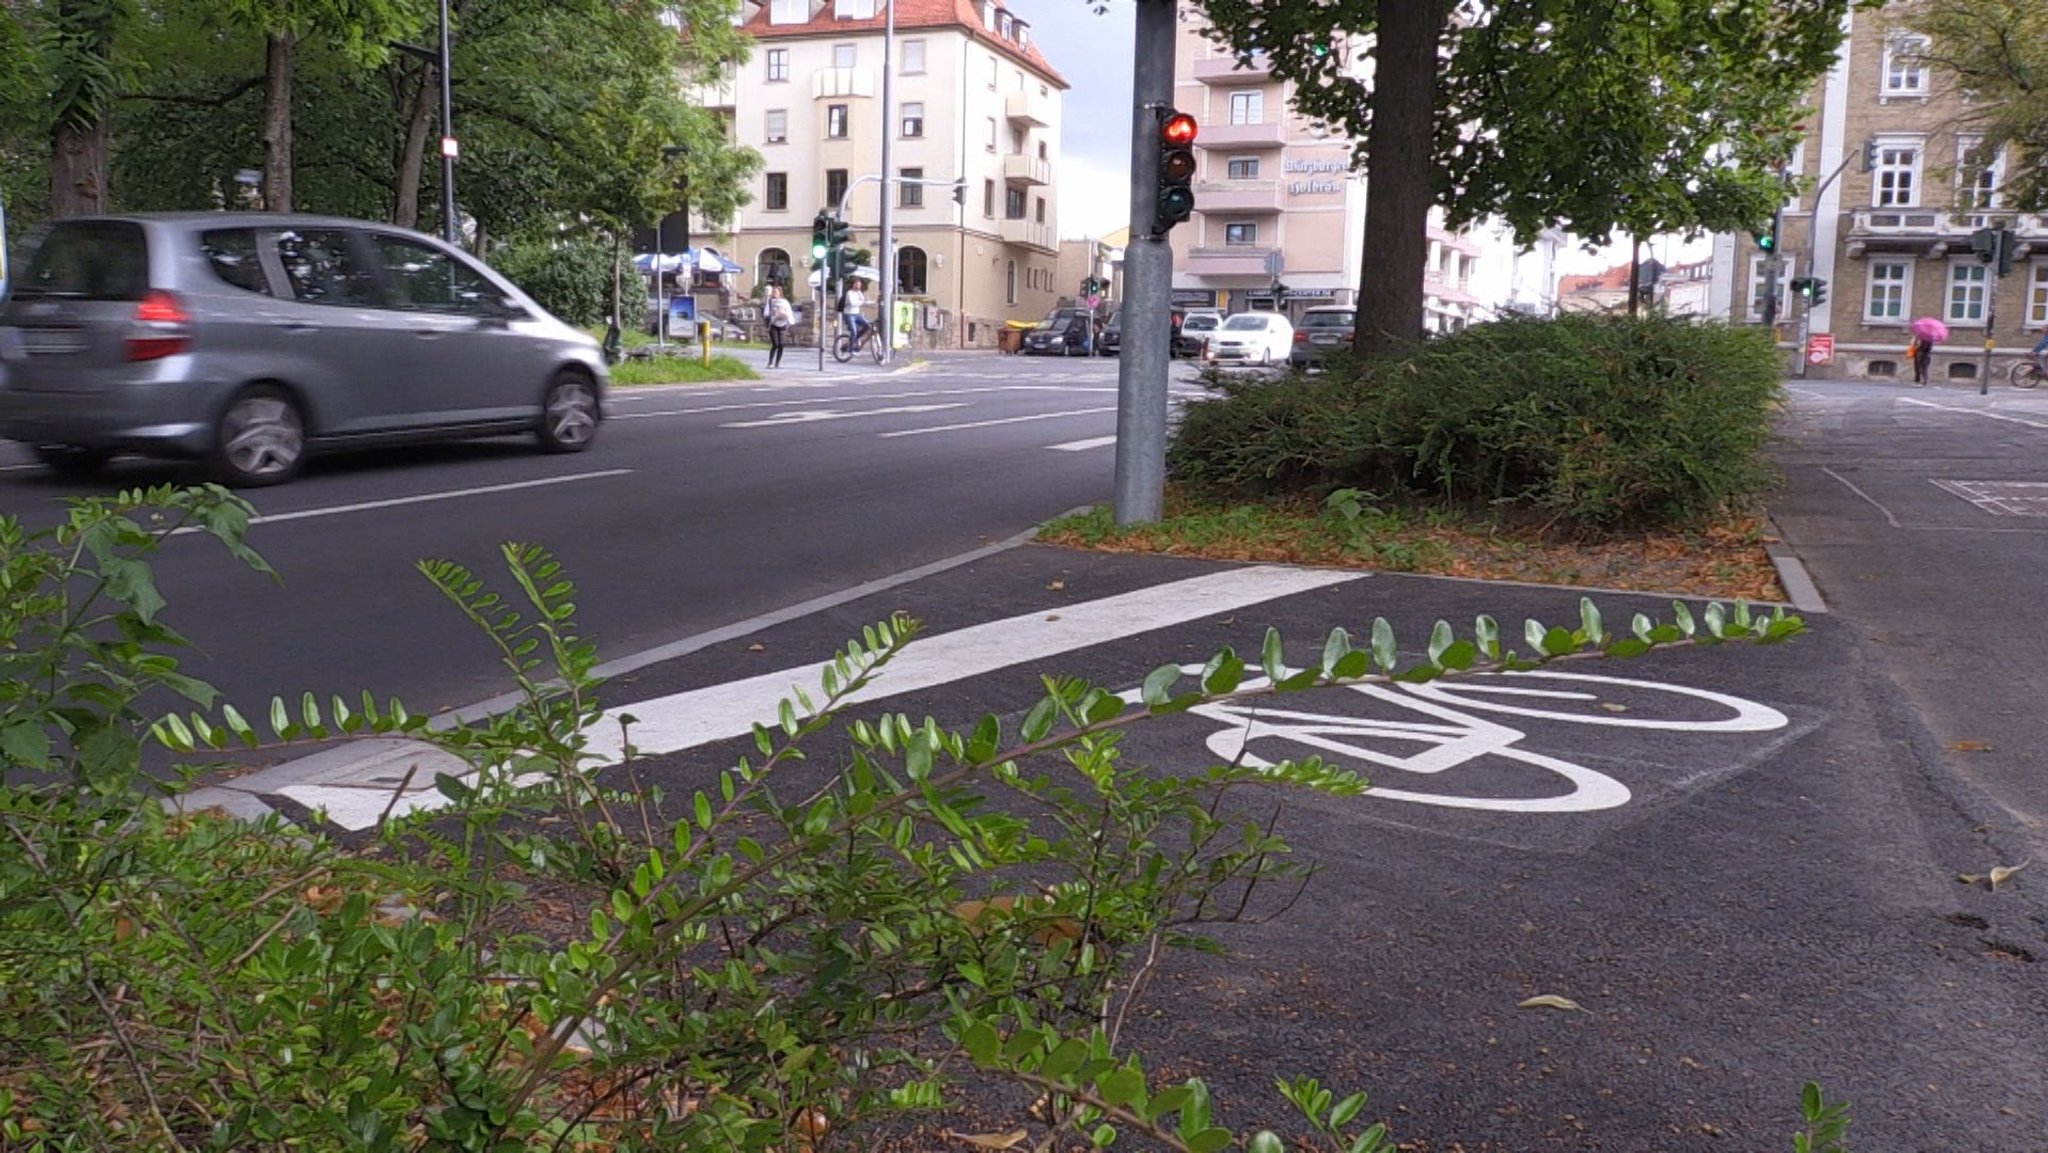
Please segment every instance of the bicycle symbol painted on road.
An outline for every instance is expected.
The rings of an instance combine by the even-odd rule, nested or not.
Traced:
[[[1540,670],[1485,675],[1413,685],[1359,684],[1326,691],[1355,693],[1371,701],[1377,714],[1317,713],[1242,704],[1205,704],[1187,713],[1225,724],[1205,739],[1215,756],[1258,769],[1312,754],[1353,768],[1363,764],[1437,779],[1490,757],[1555,773],[1569,789],[1536,796],[1499,796],[1410,790],[1388,786],[1384,775],[1373,773],[1367,797],[1447,807],[1517,813],[1580,813],[1614,808],[1628,803],[1633,794],[1620,780],[1590,768],[1520,746],[1528,734],[1492,718],[1507,716],[1598,727],[1698,734],[1765,733],[1785,728],[1790,720],[1777,709],[1726,694],[1650,681]],[[1254,690],[1271,683],[1264,677],[1247,679],[1241,687]],[[1190,664],[1182,670],[1199,678],[1203,666]],[[1143,691],[1131,690],[1122,699],[1138,702]]]

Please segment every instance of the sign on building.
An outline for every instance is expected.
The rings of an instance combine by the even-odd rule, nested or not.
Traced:
[[[1834,352],[1834,336],[1830,333],[1814,333],[1809,336],[1806,348],[1806,364],[1820,366],[1832,364]]]

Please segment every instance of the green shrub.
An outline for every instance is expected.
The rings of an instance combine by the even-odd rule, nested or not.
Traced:
[[[1660,315],[1638,318],[1574,315],[1548,320],[1510,318],[1417,346],[1389,360],[1339,364],[1323,375],[1230,381],[1219,399],[1190,405],[1168,457],[1173,476],[1198,487],[1247,496],[1352,486],[1381,491],[1391,488],[1462,503],[1506,504],[1549,514],[1567,528],[1592,531],[1686,522],[1760,493],[1772,478],[1764,454],[1783,367],[1763,333]]]
[[[605,319],[613,281],[613,254],[609,245],[594,239],[519,240],[491,252],[490,264],[563,322],[580,327],[600,323]],[[628,276],[629,289],[638,279]]]

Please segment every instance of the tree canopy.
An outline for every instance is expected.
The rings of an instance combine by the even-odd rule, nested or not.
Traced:
[[[2007,154],[2003,191],[2012,205],[2022,211],[2048,210],[2048,7],[2039,0],[1922,0],[1901,10],[1901,25],[1929,38],[1925,57],[1934,68],[1938,84],[1974,95],[1959,110],[1960,127],[1980,137],[1979,155]]]

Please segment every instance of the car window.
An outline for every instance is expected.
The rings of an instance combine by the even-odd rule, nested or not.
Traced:
[[[210,230],[201,234],[200,247],[216,277],[229,285],[248,292],[269,296],[272,292],[268,278],[261,265],[255,230],[250,228]]]
[[[362,264],[351,244],[350,232],[338,229],[288,229],[277,234],[275,243],[293,298],[308,304],[377,306],[382,302],[374,270]]]
[[[87,220],[60,222],[52,226],[30,261],[26,271],[12,291],[19,298],[53,296],[96,301],[140,301],[149,290],[147,235],[139,224],[128,221]]]
[[[1235,315],[1224,322],[1222,329],[1226,331],[1253,331],[1265,329],[1268,325],[1268,317],[1261,315],[1248,313]]]
[[[498,316],[504,314],[504,293],[475,270],[438,249],[401,237],[377,234],[372,243],[389,275],[398,298],[394,303],[399,307],[469,316]]]
[[[1306,328],[1351,328],[1355,326],[1355,312],[1311,312],[1304,315],[1299,326]]]
[[[1216,318],[1208,316],[1189,317],[1183,324],[1183,329],[1196,330],[1207,330],[1217,327]]]

